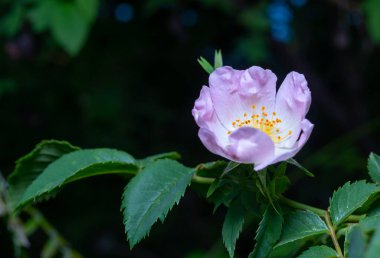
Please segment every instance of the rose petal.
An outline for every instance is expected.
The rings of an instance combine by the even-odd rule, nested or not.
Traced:
[[[258,163],[262,162],[266,160],[274,155],[274,143],[269,136],[262,131],[258,129],[250,127],[242,127],[233,132],[229,137],[230,141],[230,145],[226,146],[226,150],[231,160],[242,163]]]
[[[199,127],[203,127],[208,122],[213,120],[214,112],[213,104],[211,98],[210,94],[209,89],[207,86],[203,86],[201,90],[199,98],[195,101],[194,107],[192,111],[192,114],[195,120]]]
[[[228,155],[226,155],[221,145],[219,144],[217,139],[214,133],[208,129],[206,128],[200,128],[198,135],[201,141],[206,148],[211,152],[215,154],[219,155],[228,159],[229,158]]]
[[[288,130],[293,127],[297,127],[297,126],[304,118],[309,109],[311,102],[311,94],[309,89],[307,85],[307,81],[303,75],[296,72],[290,72],[286,77],[279,89],[276,98],[276,107],[275,109],[277,113],[279,118],[283,121],[282,126],[284,130]]]
[[[276,145],[274,156],[267,160],[262,162],[263,163],[255,163],[255,168],[253,168],[257,171],[262,169],[272,164],[289,159],[295,156],[305,144],[309,138],[314,126],[309,120],[305,119],[301,121],[301,129],[302,131],[298,141],[296,143],[294,147],[290,149],[284,148],[278,148]]]
[[[232,129],[231,122],[241,117],[242,117],[245,111],[241,103],[240,97],[238,93],[239,83],[240,78],[242,71],[235,70],[230,67],[225,66],[218,68],[213,72],[210,75],[209,79],[210,93],[214,108],[219,119],[225,128]]]
[[[258,110],[261,110],[261,107],[266,106],[266,112],[272,112],[274,108],[276,91],[276,84],[277,78],[275,74],[270,70],[266,70],[257,66],[253,66],[248,69],[244,71],[240,79],[240,86],[239,93],[241,96],[243,105],[244,105],[247,112],[252,112],[252,105],[255,105]]]

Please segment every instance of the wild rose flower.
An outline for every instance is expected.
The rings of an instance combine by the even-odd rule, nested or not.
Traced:
[[[203,86],[199,97],[195,102],[192,112],[196,122],[200,128],[198,134],[202,142],[209,151],[233,161],[241,163],[254,164],[254,170],[260,170],[272,164],[292,158],[306,143],[312,131],[314,125],[305,118],[311,103],[311,94],[304,76],[296,72],[292,72],[288,74],[276,94],[276,86],[277,76],[271,71],[255,66],[243,71],[224,66],[217,69],[209,75],[209,87]]]

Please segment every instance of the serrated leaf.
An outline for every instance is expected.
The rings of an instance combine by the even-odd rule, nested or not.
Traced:
[[[308,211],[296,211],[286,216],[285,219],[283,231],[280,241],[276,246],[276,247],[290,243],[296,241],[305,239],[314,236],[320,235],[328,232],[327,226],[323,220],[316,214],[312,212]]]
[[[313,246],[304,252],[299,256],[296,258],[338,258],[338,256],[337,252],[333,249],[327,246]]]
[[[281,235],[284,220],[281,214],[274,210],[272,206],[268,206],[259,225],[255,239],[256,243],[255,247],[253,252],[248,256],[254,258],[264,258],[268,256],[276,242],[278,241]]]
[[[223,61],[222,54],[221,50],[217,51],[219,50],[215,50],[214,59],[214,68],[216,69],[223,66]]]
[[[87,177],[104,174],[127,173],[137,173],[138,167],[135,160],[132,156],[125,152],[113,149],[107,149],[98,149],[78,150],[65,155],[64,155],[46,167],[46,168],[32,183],[26,190],[21,199],[18,205],[19,208],[34,200],[42,198],[43,196],[67,183]]]
[[[51,31],[53,36],[58,43],[65,49],[67,53],[73,56],[79,53],[84,44],[89,32],[90,27],[90,23],[87,19],[81,12],[79,8],[73,3],[69,2],[58,2],[60,7],[53,9],[54,13],[52,15]]]
[[[307,169],[304,167],[294,159],[292,158],[287,160],[286,161],[286,162],[295,166],[305,173],[307,176],[311,177],[315,177],[315,175]]]
[[[373,182],[378,183],[380,183],[380,156],[376,155],[375,153],[371,153],[369,156],[368,162],[368,166],[367,164],[369,174]]]
[[[188,168],[173,160],[162,159],[152,163],[146,167],[133,178],[124,190],[121,208],[123,210],[125,229],[131,248],[132,248],[142,239],[147,235],[155,222],[159,219],[163,220],[171,208],[177,203],[184,194],[186,188],[190,183],[195,170]]]
[[[380,253],[380,223],[378,222],[376,230],[371,239],[366,253],[364,257],[367,258],[378,258]]]
[[[242,204],[240,199],[234,199],[231,203],[228,209],[224,222],[222,231],[222,235],[224,244],[228,251],[230,257],[233,258],[234,256],[236,242],[242,230],[244,222],[244,208]]]
[[[79,147],[73,146],[67,142],[63,141],[47,140],[43,141],[36,146],[33,151],[16,161],[16,166],[14,170],[8,178],[9,186],[8,193],[8,197],[7,201],[11,209],[14,209],[17,204],[21,199],[24,193],[27,188],[42,172],[48,165],[56,160],[62,156],[68,153],[79,150]]]
[[[205,71],[210,74],[214,71],[214,68],[205,58],[201,57],[197,60],[198,62]]]
[[[146,157],[146,158],[137,161],[140,167],[144,167],[160,159],[169,159],[178,160],[182,157],[181,156],[178,152],[165,152],[167,153],[162,153]]]
[[[348,182],[336,191],[334,193],[330,201],[330,214],[333,225],[337,225],[342,222],[350,215],[358,209],[362,207],[370,198],[374,194],[379,192],[379,188],[375,184],[367,183],[363,180],[352,183]]]
[[[365,235],[360,226],[356,225],[355,226],[351,226],[348,230],[345,238],[344,249],[344,256],[348,258],[362,258],[366,248],[366,242]]]

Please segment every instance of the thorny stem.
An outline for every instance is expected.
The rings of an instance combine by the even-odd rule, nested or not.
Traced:
[[[325,220],[327,224],[329,231],[329,233],[333,241],[334,246],[340,258],[344,258],[343,254],[337,239],[335,232],[335,230],[332,224],[330,219],[329,212],[327,211],[325,211]]]

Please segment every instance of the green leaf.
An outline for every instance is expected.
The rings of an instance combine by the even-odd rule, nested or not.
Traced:
[[[214,68],[205,58],[201,57],[197,60],[198,62],[205,71],[210,74],[214,71]]]
[[[259,225],[255,239],[256,243],[255,247],[253,252],[248,256],[254,258],[263,258],[267,257],[273,248],[275,244],[280,238],[284,220],[282,215],[274,210],[272,206],[268,206]]]
[[[292,158],[287,160],[286,161],[286,162],[295,166],[305,173],[307,176],[311,177],[315,177],[315,175],[307,169],[304,167],[294,159]]]
[[[370,232],[374,231],[377,226],[377,225],[380,221],[380,215],[376,215],[372,216],[367,216],[363,219],[359,223],[362,228],[365,232]]]
[[[88,35],[90,27],[90,24],[85,16],[81,12],[77,6],[70,2],[59,2],[60,7],[53,9],[55,13],[52,13],[52,22],[51,26],[52,34],[56,41],[65,49],[67,53],[73,56],[77,55],[83,46]]]
[[[123,196],[121,209],[123,210],[125,229],[131,248],[132,248],[142,239],[147,235],[155,222],[159,219],[163,220],[171,208],[177,203],[183,195],[187,187],[190,183],[195,170],[188,168],[173,160],[162,159],[148,165],[132,179],[125,189]]]
[[[365,0],[363,3],[363,10],[366,16],[366,23],[368,31],[374,42],[379,43],[380,43],[380,29],[378,25],[380,24],[380,15],[379,17],[380,9],[380,2],[377,0]]]
[[[286,216],[285,219],[283,231],[280,241],[276,246],[277,247],[296,241],[305,239],[310,237],[319,235],[327,233],[328,229],[324,221],[316,214],[312,212],[308,211],[296,211]]]
[[[68,142],[62,141],[50,140],[46,140],[38,144],[33,151],[16,161],[16,166],[14,170],[8,178],[9,185],[8,194],[8,203],[13,210],[17,204],[18,204],[27,188],[42,172],[48,165],[56,160],[62,156],[68,153],[79,150],[79,147],[72,146]]]
[[[214,69],[216,69],[223,66],[223,61],[222,54],[221,50],[217,51],[218,50],[215,50],[214,59]]]
[[[375,153],[371,153],[369,156],[368,163],[368,168],[369,174],[373,182],[378,183],[380,183],[380,156],[376,155]]]
[[[136,162],[132,156],[125,152],[112,149],[90,149],[86,150],[80,150],[64,155],[49,165],[32,183],[26,190],[17,208],[24,206],[32,201],[43,197],[43,196],[67,183],[87,177],[104,174],[125,173],[137,173],[138,169]]]
[[[376,231],[375,232],[371,239],[368,247],[367,252],[364,257],[367,258],[377,258],[379,257],[380,249],[380,223],[378,222]]]
[[[138,163],[140,167],[144,167],[160,159],[169,159],[178,160],[182,157],[181,156],[178,152],[165,152],[167,153],[162,153],[150,156],[140,160],[138,160]]]
[[[330,201],[330,212],[331,218],[333,225],[337,225],[342,222],[350,215],[358,209],[362,207],[370,198],[375,193],[379,192],[379,188],[374,184],[367,183],[363,180],[352,183],[348,182],[336,191],[334,193]]]
[[[327,246],[313,246],[304,252],[299,256],[296,258],[338,258],[338,255],[335,250]]]
[[[224,221],[222,232],[223,241],[228,251],[230,257],[233,258],[235,249],[236,242],[242,230],[243,225],[244,221],[244,208],[242,204],[240,199],[236,198],[238,199],[233,200],[230,205]]]
[[[84,17],[86,18],[89,23],[92,23],[95,19],[98,13],[99,5],[99,0],[76,0],[76,4]]]
[[[355,225],[350,227],[347,232],[344,245],[344,256],[348,258],[362,258],[366,248],[366,241],[364,232],[361,230],[360,226]]]

